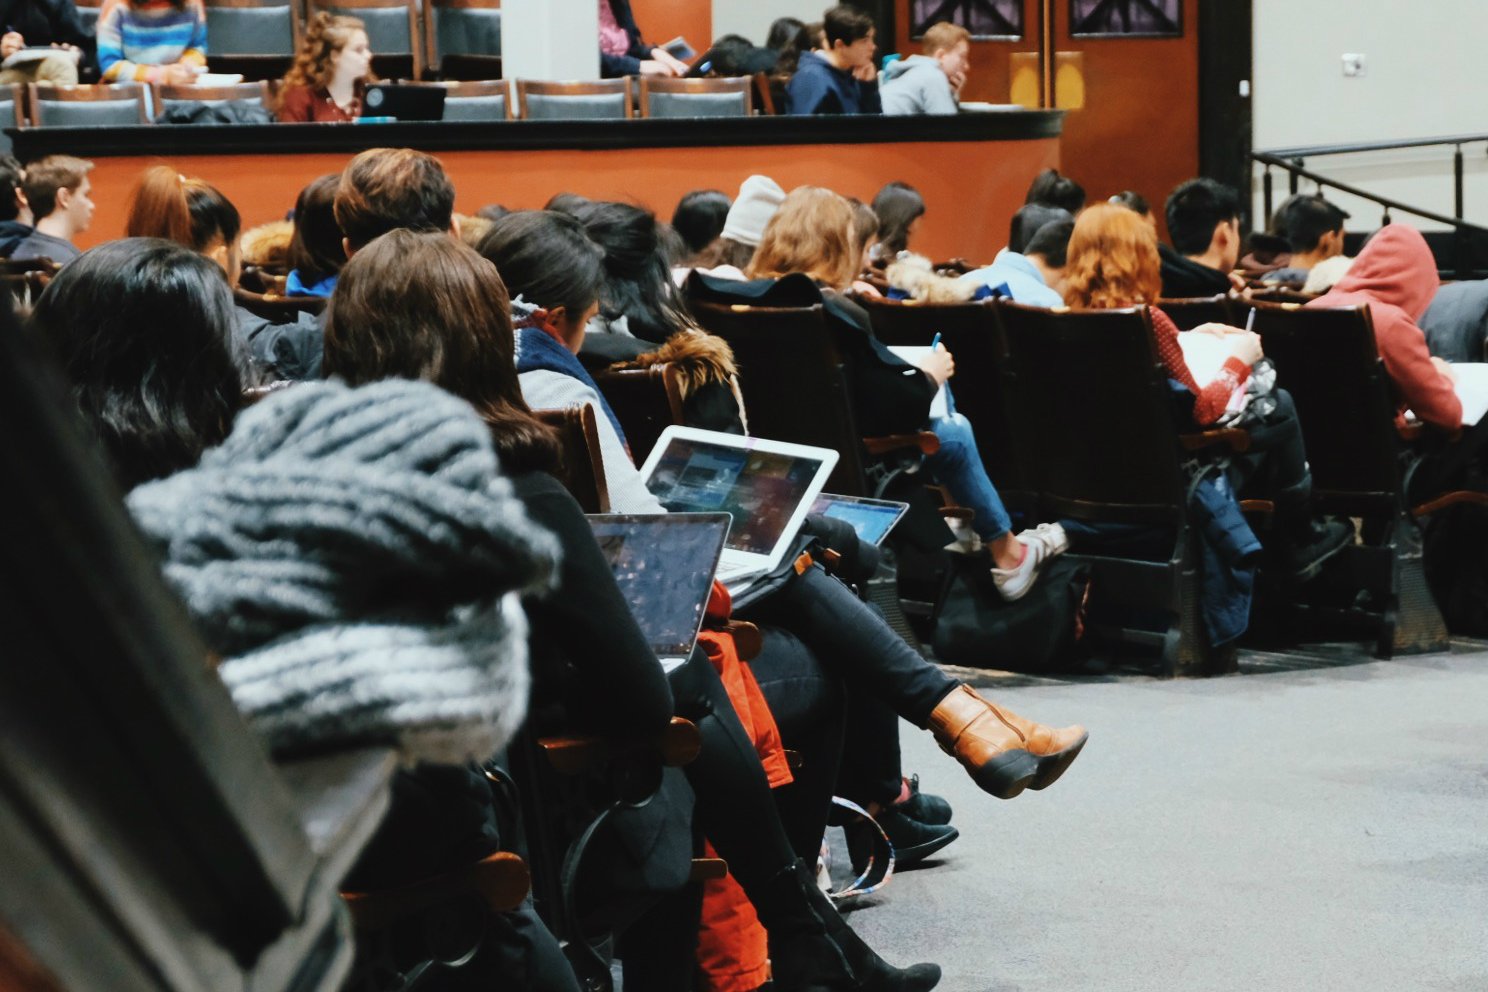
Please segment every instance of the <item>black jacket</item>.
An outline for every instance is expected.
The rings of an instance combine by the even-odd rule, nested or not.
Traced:
[[[1191,260],[1165,244],[1159,244],[1159,252],[1161,259],[1162,297],[1168,299],[1198,298],[1226,294],[1230,291],[1231,285],[1227,273]]]
[[[865,437],[914,432],[926,427],[929,417],[929,407],[938,389],[929,376],[896,355],[874,337],[868,316],[861,306],[832,291],[823,292],[807,275],[791,274],[776,280],[733,281],[692,273],[687,288],[689,298],[725,304],[737,303],[773,307],[805,307],[823,303],[828,324],[843,362],[857,426]]]
[[[0,224],[0,258],[9,258],[20,243],[28,238],[33,232],[35,228],[16,220],[2,220]]]
[[[836,68],[822,56],[814,52],[806,52],[801,57],[796,72],[786,87],[786,113],[790,115],[841,114],[877,114],[883,111],[877,82],[862,82],[849,73]]]
[[[75,45],[91,55],[95,50],[95,37],[83,24],[72,0],[0,0],[0,24],[4,31],[15,31],[21,33],[28,47],[44,47],[55,43]]]
[[[630,0],[609,0],[612,11],[619,25],[625,30],[630,41],[630,47],[625,55],[612,55],[601,52],[601,75],[606,78],[640,75],[640,62],[649,59],[652,47],[643,40],[632,10]]]

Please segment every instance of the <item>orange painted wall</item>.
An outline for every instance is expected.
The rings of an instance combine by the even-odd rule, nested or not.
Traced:
[[[712,5],[710,0],[631,0],[632,10],[645,39],[652,44],[662,44],[678,36],[684,37],[700,54],[712,43]]]
[[[800,184],[819,184],[867,201],[884,183],[898,179],[915,185],[925,197],[928,211],[914,247],[934,258],[990,259],[1005,241],[1010,217],[1021,203],[1030,179],[1039,169],[1059,164],[1059,138],[997,142],[945,142],[577,151],[450,152],[439,155],[457,188],[457,210],[468,214],[495,202],[513,209],[539,209],[553,194],[564,191],[642,204],[668,219],[681,195],[698,188],[719,188],[732,196],[745,178],[754,173],[770,174],[788,190]],[[247,227],[286,216],[301,188],[320,174],[339,171],[350,156],[335,154],[176,157],[168,163],[180,172],[212,182],[238,206]],[[121,236],[129,190],[141,171],[159,158],[99,158],[91,176],[97,208],[91,229],[79,240],[85,247]]]

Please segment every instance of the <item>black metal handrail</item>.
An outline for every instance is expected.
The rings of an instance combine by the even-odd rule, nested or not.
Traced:
[[[1390,224],[1392,210],[1452,227],[1454,232],[1454,268],[1458,278],[1470,278],[1468,243],[1469,232],[1488,235],[1488,228],[1464,220],[1464,145],[1479,142],[1488,142],[1488,134],[1286,148],[1252,153],[1252,160],[1266,167],[1262,178],[1265,219],[1268,227],[1273,213],[1273,167],[1284,169],[1288,175],[1290,193],[1297,193],[1302,179],[1318,184],[1319,193],[1326,187],[1375,203],[1384,208],[1382,224]],[[1385,150],[1443,146],[1454,145],[1454,217],[1408,205],[1336,180],[1304,168],[1307,158]]]

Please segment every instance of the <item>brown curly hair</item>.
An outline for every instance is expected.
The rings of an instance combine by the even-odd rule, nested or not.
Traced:
[[[1161,292],[1161,264],[1154,230],[1142,216],[1120,205],[1100,204],[1088,208],[1079,215],[1068,248],[1065,299],[1071,307],[1104,309],[1125,307],[1156,302]]]
[[[327,88],[332,76],[332,56],[350,42],[353,32],[366,30],[364,22],[358,18],[334,15],[323,11],[314,16],[308,23],[293,64],[282,80],[278,93],[279,103],[290,89],[306,86],[313,91]],[[369,71],[364,83],[374,82],[376,77]]]

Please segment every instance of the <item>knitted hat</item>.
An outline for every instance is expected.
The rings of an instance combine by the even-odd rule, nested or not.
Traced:
[[[502,748],[525,716],[528,688],[526,625],[517,592],[547,585],[558,552],[552,537],[529,522],[500,472],[487,427],[467,404],[426,383],[391,380],[353,390],[331,382],[301,384],[271,395],[240,415],[229,438],[192,469],[136,488],[128,497],[129,509],[162,558],[165,576],[185,602],[207,644],[223,658],[219,671],[239,709],[277,755],[380,743],[398,744],[408,761],[452,762],[488,758]]]
[[[765,228],[785,199],[786,193],[778,183],[766,176],[752,175],[744,181],[728,213],[721,236],[752,247],[759,247]]]

